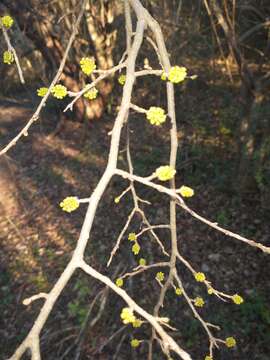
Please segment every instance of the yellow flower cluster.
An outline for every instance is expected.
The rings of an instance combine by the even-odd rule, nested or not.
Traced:
[[[60,203],[60,207],[61,207],[63,211],[69,212],[69,213],[75,210],[79,207],[79,201],[77,197],[69,196],[71,197],[67,197]]]
[[[146,264],[146,260],[144,258],[140,258],[139,261],[139,265],[141,266],[145,266]]]
[[[236,346],[236,341],[233,337],[230,337],[226,338],[225,342],[227,347],[230,348]]]
[[[240,295],[236,294],[232,296],[232,299],[235,304],[239,305],[243,303],[244,301],[244,300]]]
[[[41,88],[37,89],[37,95],[41,97],[43,97],[47,94],[48,90],[48,88],[46,87],[39,87]]]
[[[205,360],[213,360],[213,358],[209,355],[208,354],[205,358]]]
[[[166,81],[167,80],[167,76],[165,72],[162,72],[161,76],[161,80]]]
[[[194,276],[196,280],[196,281],[200,282],[204,282],[206,279],[205,274],[201,272],[198,272],[194,274]]]
[[[1,18],[1,22],[4,27],[8,29],[9,28],[13,25],[14,21],[12,17],[8,15],[6,15]]]
[[[128,324],[133,323],[137,320],[134,314],[133,313],[132,309],[128,308],[123,308],[121,313],[120,316],[124,324]]]
[[[176,288],[175,290],[175,294],[179,296],[183,294],[183,292],[181,288]]]
[[[120,197],[115,197],[114,201],[116,205],[117,204],[120,202]]]
[[[187,69],[184,67],[176,66],[172,66],[170,70],[168,76],[168,80],[173,83],[179,83],[183,81],[187,76]]]
[[[139,328],[142,324],[143,323],[140,319],[136,319],[132,324],[133,327],[135,328]]]
[[[148,111],[146,113],[147,120],[153,125],[159,126],[166,121],[166,116],[165,112],[162,108],[152,106],[154,107],[150,107]]]
[[[135,242],[133,246],[132,247],[132,252],[135,254],[133,255],[138,255],[138,252],[139,254],[141,248],[140,247],[139,243],[137,241],[137,237],[135,233],[133,232],[134,233],[129,233],[128,238],[129,241],[134,242]]]
[[[132,309],[127,307],[122,309],[120,316],[124,324],[133,324],[131,325],[135,328],[139,328],[142,325],[143,321],[140,321],[142,320],[136,318],[134,314]]]
[[[14,61],[14,57],[12,52],[10,51],[4,51],[3,56],[3,61],[4,63],[9,65],[13,63]]]
[[[119,84],[124,85],[126,81],[126,75],[123,74],[119,76],[118,79]]]
[[[177,171],[170,166],[166,165],[167,166],[162,166],[156,169],[155,174],[157,178],[161,181],[166,181],[171,179],[175,176],[176,172]]]
[[[95,60],[92,58],[87,57],[83,57],[80,61],[80,65],[83,72],[84,73],[89,76],[96,68]]]
[[[96,99],[98,94],[98,90],[94,87],[92,88],[85,93],[84,92],[84,97],[90,100],[92,100]]]
[[[132,252],[135,254],[133,255],[138,255],[140,251],[140,244],[139,246],[138,242],[134,242],[136,243],[132,246]]]
[[[181,196],[186,197],[192,197],[194,194],[194,190],[192,188],[182,185],[184,186],[180,186],[182,187],[175,192],[182,194],[181,195]]]
[[[115,283],[117,283],[115,284],[119,287],[122,287],[124,283],[123,279],[121,278],[117,278]]]
[[[162,272],[158,272],[156,275],[156,279],[159,281],[163,281],[164,279],[164,273]]]
[[[67,94],[67,88],[65,86],[58,84],[53,87],[51,91],[54,97],[58,99],[63,99]]]
[[[198,297],[196,297],[194,301],[194,305],[198,307],[203,307],[205,303],[203,299],[204,298]]]
[[[129,233],[128,238],[129,241],[136,241],[137,237],[135,233],[133,232],[134,233]]]
[[[207,291],[209,295],[212,295],[214,293],[214,289],[210,287],[209,287]]]
[[[132,339],[130,343],[133,348],[137,348],[140,344],[140,341],[137,339]]]

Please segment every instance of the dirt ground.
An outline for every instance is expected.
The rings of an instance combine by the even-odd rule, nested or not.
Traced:
[[[82,205],[77,212],[68,215],[60,210],[59,203],[65,196],[78,195],[82,198],[90,195],[105,167],[110,138],[108,134],[112,127],[113,117],[108,115],[99,121],[88,124],[80,124],[67,119],[59,134],[51,135],[56,127],[57,117],[54,113],[45,113],[30,131],[28,137],[23,138],[9,153],[0,159],[0,311],[0,359],[8,357],[24,337],[37,315],[41,302],[39,301],[28,307],[22,306],[22,300],[40,291],[48,291],[66,265],[74,248],[83,219],[85,209]],[[220,336],[235,336],[239,344],[235,350],[217,352],[215,360],[270,360],[270,285],[269,281],[270,257],[263,253],[222,235],[195,221],[186,214],[179,212],[177,225],[180,245],[183,254],[195,268],[204,272],[218,289],[233,293],[241,293],[246,302],[240,307],[222,302],[209,297],[205,309],[201,311],[204,318],[221,326]],[[217,220],[226,227],[269,246],[270,223],[268,210],[262,209],[259,202],[251,196],[247,199],[239,199],[229,192],[218,191],[208,178],[195,188],[197,196],[190,200],[190,206],[212,220]],[[78,280],[74,279],[59,301],[42,334],[42,347],[44,351],[44,360],[57,359],[74,359],[73,349],[63,357],[65,352],[77,338],[85,309],[101,288],[99,284],[78,275]],[[123,261],[124,267],[129,267],[129,258],[124,252],[120,252],[110,271],[104,265],[116,237],[124,223],[128,212],[128,207],[125,201],[116,209],[113,199],[125,187],[119,179],[113,179],[98,211],[87,254],[89,260],[94,267],[108,274],[115,272],[117,262]],[[86,331],[82,359],[110,359],[122,335],[102,348],[103,344],[121,327],[119,312],[123,304],[111,293],[106,310],[97,326]],[[194,354],[194,360],[202,359],[207,350],[207,338],[182,301],[169,299],[162,312],[172,318],[179,319],[176,336],[184,348]],[[1,148],[22,127],[33,112],[35,105],[28,99],[21,101],[5,99],[0,102],[0,138]],[[142,132],[142,125],[140,121],[134,125],[134,143],[145,156],[141,161],[137,155],[135,163],[138,172],[151,171],[160,163],[164,155],[155,152],[147,164],[149,149],[153,149],[158,134],[154,133],[149,144],[143,141],[148,134]],[[156,205],[148,211],[150,218],[157,223],[166,217],[165,211]],[[142,188],[140,190],[144,197],[166,205],[161,198]],[[187,282],[187,290],[192,291],[204,291],[193,286],[190,278],[184,269],[180,269]],[[117,358],[127,360],[128,346],[127,336]],[[139,277],[131,290],[135,293],[139,289],[146,289],[147,299],[147,276],[142,286]],[[132,355],[134,359],[145,359],[146,346]],[[143,329],[139,335],[149,337],[148,329]],[[185,175],[184,171],[179,176],[180,183]],[[120,159],[120,167],[125,161]],[[156,286],[153,290],[158,295]],[[87,299],[82,290],[86,291]],[[74,306],[67,306],[73,302]]]

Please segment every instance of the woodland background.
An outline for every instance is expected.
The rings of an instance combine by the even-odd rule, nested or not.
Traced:
[[[269,91],[270,87],[270,0],[155,0],[143,3],[161,25],[164,32],[172,63],[187,67],[190,74],[198,75],[197,79],[176,87],[176,107],[180,146],[177,171],[180,181],[194,188],[196,196],[189,200],[191,205],[207,217],[243,235],[269,246],[270,222],[270,117]],[[105,168],[111,129],[121,97],[122,88],[115,76],[99,85],[100,97],[92,103],[80,99],[72,113],[63,113],[65,102],[51,99],[27,137],[0,160],[0,359],[6,358],[28,332],[39,310],[38,301],[27,307],[22,306],[22,300],[32,294],[50,289],[69,259],[80,230],[84,209],[68,215],[60,210],[59,202],[68,195],[88,197]],[[219,234],[179,212],[178,221],[183,255],[189,259],[221,288],[243,294],[246,303],[235,308],[210,298],[204,310],[205,318],[222,326],[224,332],[233,333],[239,342],[236,351],[222,350],[215,358],[222,360],[268,360],[270,356],[270,287],[269,283],[270,263],[266,255]],[[10,36],[18,53],[26,80],[25,86],[20,85],[15,67],[0,64],[1,83],[0,94],[0,143],[2,148],[21,129],[40,100],[36,95],[36,88],[49,85],[58,67],[71,32],[73,17],[79,3],[74,0],[26,1],[1,0],[0,15],[8,13],[16,20]],[[111,292],[103,305],[98,300],[89,313],[89,306],[102,287],[95,281],[78,274],[68,286],[49,319],[41,339],[45,359],[74,359],[79,347],[81,359],[109,359],[146,358],[143,348],[130,353],[129,331],[118,331],[121,327],[119,313],[124,304]],[[83,88],[85,79],[78,67],[81,57],[91,55],[95,57],[99,68],[106,69],[119,62],[125,47],[125,36],[122,1],[90,1],[61,80],[72,92]],[[130,208],[128,200],[115,204],[114,199],[125,187],[118,178],[111,183],[99,209],[88,253],[89,262],[97,269],[104,269],[112,246]],[[134,114],[132,143],[135,172],[143,176],[167,161],[169,138],[166,132],[147,128],[142,118]],[[195,359],[201,359],[207,348],[207,340],[203,331],[184,303],[172,296],[169,300],[168,317],[179,316],[182,320],[176,336]],[[135,102],[146,108],[152,105],[161,106],[166,102],[164,84],[149,77],[136,83]],[[140,191],[148,200],[159,203],[159,207],[149,207],[150,218],[162,223],[167,217],[162,196],[142,187]],[[106,273],[113,278],[136,261],[125,246]],[[128,291],[136,297],[139,290],[145,294],[143,301],[146,306],[154,296],[157,285],[149,283],[146,275],[145,282],[130,282]],[[150,45],[146,41],[139,61],[142,65],[147,62],[154,68],[159,67]],[[151,259],[150,245],[143,257]],[[183,275],[188,285],[190,276],[183,271]],[[97,314],[101,315],[97,322],[91,322]],[[6,48],[1,37],[0,49]],[[139,331],[142,338],[149,335]],[[119,161],[125,163],[124,155]],[[113,340],[107,341],[115,333]]]

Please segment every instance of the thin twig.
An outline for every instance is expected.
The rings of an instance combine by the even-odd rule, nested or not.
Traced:
[[[170,266],[170,263],[168,262],[159,262],[161,263],[156,263],[148,265],[144,265],[144,266],[141,265],[135,268],[133,272],[126,273],[122,276],[120,277],[123,279],[128,277],[132,277],[150,269],[158,267],[166,267]]]
[[[213,354],[212,355],[213,348],[214,346],[218,348],[218,346],[216,340],[216,339],[212,333],[209,328],[209,324],[205,322],[196,309],[192,302],[190,298],[187,294],[184,287],[183,288],[183,284],[178,274],[175,274],[175,278],[178,284],[179,288],[181,288],[181,289],[186,300],[193,313],[195,318],[199,321],[205,330],[209,338],[209,349],[211,357]],[[216,327],[216,325],[212,325],[212,327]]]
[[[146,178],[134,175],[130,175],[128,172],[121,170],[117,169],[115,173],[129,180],[132,179],[136,181],[154,189],[162,193],[164,193],[173,198],[177,200],[177,205],[179,206],[189,213],[195,218],[206,224],[211,227],[228,236],[243,242],[253,247],[255,247],[266,253],[270,254],[270,247],[264,245],[257,242],[253,240],[248,239],[238,234],[234,233],[219,226],[216,222],[212,222],[203,217],[188,207],[182,198],[175,192],[170,189],[158,184],[153,183]]]
[[[107,267],[110,266],[112,260],[118,249],[119,249],[120,243],[128,227],[136,212],[136,209],[133,209],[129,215],[127,220],[124,226],[117,239],[116,243],[111,252],[110,257],[107,263]]]
[[[8,34],[6,30],[3,25],[0,24],[0,26],[2,29],[5,41],[8,47],[8,50],[11,51],[14,57],[15,61],[17,67],[20,80],[22,84],[25,84],[25,80],[23,74],[23,73],[16,50],[15,49],[12,45]]]
[[[160,320],[155,317],[147,312],[136,303],[124,290],[113,283],[108,277],[103,275],[84,262],[80,262],[80,266],[86,273],[105,284],[109,287],[117,294],[126,302],[128,306],[136,312],[153,326],[158,334],[162,340],[164,347],[173,351],[177,354],[184,360],[191,360],[190,355],[183,350],[163,328],[160,324]]]
[[[101,81],[113,74],[119,70],[126,67],[126,62],[122,62],[124,63],[119,64],[112,68],[104,71],[102,73],[98,78],[91,82],[91,84],[86,85],[82,90],[76,93],[73,93],[69,92],[69,95],[74,97],[74,98],[66,107],[63,111],[64,112],[71,110],[71,112],[75,103],[81,96],[92,88],[94,87]]]

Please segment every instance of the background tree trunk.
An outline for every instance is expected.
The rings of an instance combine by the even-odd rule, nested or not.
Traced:
[[[13,1],[4,0],[3,3],[8,11],[16,20],[21,30],[32,43],[34,49],[40,52],[44,65],[45,73],[40,73],[40,67],[36,67],[37,78],[41,78],[44,82],[49,83],[59,65],[64,53],[65,46],[72,31],[72,27],[73,19],[76,15],[76,2],[69,0],[61,0],[45,3],[35,0],[31,0],[27,2],[23,0]],[[103,0],[98,2],[90,1],[88,5],[84,22],[80,30],[80,35],[76,40],[67,62],[62,76],[61,81],[69,90],[75,92],[80,90],[84,86],[87,81],[86,77],[81,73],[80,66],[80,59],[85,56],[94,56],[100,69],[107,69],[113,65],[113,50],[116,37],[116,31],[113,27],[113,22],[118,8],[113,1],[107,1]],[[113,87],[113,83],[111,79],[108,81],[104,81],[99,89],[101,96],[96,100],[90,103],[84,99],[80,99],[75,103],[74,110],[76,120],[100,118],[105,110],[106,100]],[[34,68],[36,64],[32,64]]]

